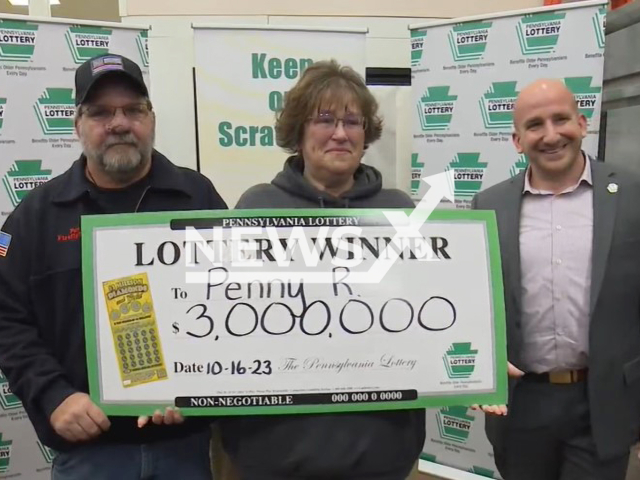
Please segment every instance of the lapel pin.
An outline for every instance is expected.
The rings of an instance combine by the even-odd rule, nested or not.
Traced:
[[[609,183],[607,187],[607,191],[612,194],[613,194],[617,193],[618,189],[618,185],[615,183]]]

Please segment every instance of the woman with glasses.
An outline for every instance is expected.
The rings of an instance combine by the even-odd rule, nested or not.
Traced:
[[[378,104],[362,79],[353,69],[327,60],[310,66],[285,97],[283,110],[279,112],[275,127],[277,144],[291,155],[271,183],[254,186],[242,195],[236,208],[413,208],[414,204],[408,195],[398,190],[383,189],[381,174],[374,168],[361,163],[366,148],[381,136],[382,123],[377,114]],[[244,480],[333,479],[348,480],[406,480],[423,446],[425,434],[424,410],[382,412],[235,417],[225,419],[221,424],[223,444]]]

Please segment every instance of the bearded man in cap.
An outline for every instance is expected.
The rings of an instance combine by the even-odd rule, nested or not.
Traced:
[[[207,421],[189,419],[183,423],[178,413],[171,410],[156,413],[147,426],[147,418],[107,417],[89,396],[84,335],[80,232],[80,218],[84,215],[186,210],[225,209],[226,205],[209,180],[197,172],[176,166],[154,148],[156,118],[140,68],[133,61],[118,55],[110,54],[90,59],[77,69],[75,79],[77,110],[74,125],[84,151],[66,172],[30,192],[6,220],[0,232],[5,247],[0,258],[0,368],[7,378],[14,394],[21,399],[41,442],[57,452],[52,471],[53,480],[211,479],[209,460],[209,426]]]

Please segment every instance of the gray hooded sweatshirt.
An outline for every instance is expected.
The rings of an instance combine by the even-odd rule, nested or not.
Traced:
[[[356,413],[272,415],[245,417],[227,417],[221,421],[222,437],[225,449],[231,456],[242,477],[247,480],[405,480],[419,456],[425,440],[425,410],[408,410]],[[413,208],[414,204],[408,195],[398,190],[382,189],[381,173],[371,166],[361,165],[355,175],[355,183],[351,190],[337,198],[316,189],[303,176],[304,167],[302,158],[295,156],[287,159],[284,168],[271,183],[254,186],[243,194],[236,207],[240,209],[275,208]]]

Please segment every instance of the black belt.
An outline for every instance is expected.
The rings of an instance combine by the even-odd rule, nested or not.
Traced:
[[[541,383],[564,384],[570,384],[582,382],[587,379],[588,369],[556,371],[541,373],[527,373],[521,378],[525,381],[529,381]]]

